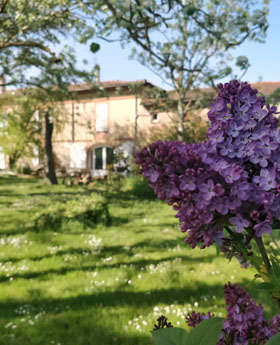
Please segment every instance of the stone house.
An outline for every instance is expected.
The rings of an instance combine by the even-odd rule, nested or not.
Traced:
[[[74,99],[65,101],[59,105],[64,121],[63,127],[55,132],[53,139],[54,152],[60,165],[72,170],[83,170],[89,172],[91,176],[101,176],[106,175],[108,166],[112,164],[113,151],[118,149],[127,157],[131,156],[139,145],[142,139],[147,137],[152,129],[170,124],[173,114],[164,112],[153,106],[153,98],[142,98],[135,91],[135,84],[142,94],[144,89],[146,95],[152,92],[155,86],[145,80],[135,82],[115,81],[100,82],[101,92],[92,88],[92,84],[79,84],[69,86]],[[251,85],[265,95],[270,95],[280,86],[280,82],[259,82]],[[200,116],[206,119],[208,108],[200,111]]]
[[[119,161],[120,169],[125,168],[125,162],[127,158],[132,156],[153,129],[170,125],[173,120],[174,112],[167,113],[157,106],[153,100],[153,91],[162,92],[164,101],[166,97],[165,91],[144,80],[133,82],[116,80],[103,82],[69,85],[70,97],[57,105],[59,115],[54,127],[53,140],[53,150],[57,168],[64,168],[68,171],[79,171],[88,172],[93,177],[106,175],[113,162],[113,153],[119,152],[123,159]],[[280,87],[280,82],[259,82],[251,85],[265,95],[270,95]],[[42,162],[35,147],[34,158],[28,162],[34,168]],[[5,169],[7,165],[7,158],[0,149],[0,169]],[[207,109],[201,111],[202,117],[206,117]],[[145,97],[141,96],[145,93]]]
[[[113,162],[113,153],[117,152],[124,158],[119,161],[119,170],[125,168],[125,160],[132,155],[143,137],[147,137],[151,129],[166,124],[171,121],[170,114],[153,110],[149,102],[145,103],[135,88],[147,94],[156,87],[145,80],[130,82],[117,80],[113,81],[99,82],[93,89],[93,84],[78,84],[69,86],[71,97],[57,105],[59,110],[58,126],[54,127],[53,142],[53,149],[57,168],[64,168],[68,171],[87,171],[93,177],[106,175],[108,168]]]

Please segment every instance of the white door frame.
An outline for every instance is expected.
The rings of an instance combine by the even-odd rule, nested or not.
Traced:
[[[106,150],[107,146],[97,146],[99,147],[92,148],[92,150],[90,152],[90,173],[91,177],[101,177],[106,176],[108,172],[106,168],[107,155],[107,151]],[[99,148],[103,149],[102,150],[102,169],[95,169],[96,161],[96,157],[95,150]]]

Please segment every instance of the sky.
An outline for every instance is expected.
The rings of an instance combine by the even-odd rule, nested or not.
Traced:
[[[101,81],[118,80],[132,81],[145,79],[150,82],[166,89],[171,89],[167,85],[162,82],[160,78],[139,63],[128,58],[130,51],[129,47],[122,49],[119,43],[107,43],[104,41],[99,41],[101,48],[95,55],[91,53],[88,46],[82,46],[73,41],[70,45],[76,50],[79,66],[83,66],[81,62],[84,58],[88,60],[87,70],[96,63],[100,64],[101,72]],[[280,0],[272,0],[270,6],[270,13],[268,18],[269,26],[265,43],[244,42],[246,43],[231,52],[233,56],[244,55],[248,57],[251,66],[246,74],[243,78],[243,81],[254,82],[261,80],[264,81],[280,81]]]

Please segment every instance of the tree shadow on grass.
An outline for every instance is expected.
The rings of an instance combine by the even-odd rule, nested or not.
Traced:
[[[9,330],[5,329],[0,336],[0,340],[1,344],[9,345],[20,344],[36,345],[63,344],[94,345],[152,345],[153,343],[151,334],[149,332],[142,334],[139,331],[137,335],[124,330],[124,325],[120,324],[116,313],[108,313],[106,318],[103,313],[96,313],[96,309],[91,312],[81,312],[65,311],[65,309],[43,317],[44,320],[39,319],[32,328],[27,327],[17,330],[16,337],[12,338],[9,335]]]
[[[223,296],[223,284],[210,284],[198,282],[194,285],[181,288],[173,288],[165,289],[159,286],[158,289],[150,291],[141,291],[121,290],[97,292],[90,294],[73,297],[59,298],[46,298],[42,295],[29,296],[35,298],[28,300],[20,301],[15,298],[0,302],[0,318],[5,321],[15,317],[15,311],[27,303],[30,307],[30,316],[34,317],[37,313],[43,309],[45,313],[42,321],[38,320],[32,328],[32,334],[29,333],[31,329],[27,327],[17,333],[18,344],[25,343],[23,344],[37,345],[41,334],[42,341],[39,343],[43,345],[49,344],[51,340],[65,344],[74,344],[73,340],[80,345],[152,345],[152,337],[148,332],[144,334],[129,333],[123,330],[124,324],[118,323],[117,312],[123,307],[131,310],[135,310],[135,316],[139,316],[139,308],[144,308],[152,312],[154,306],[163,305],[180,304],[185,305],[194,303],[194,301],[199,301],[202,295],[216,296],[215,302],[211,299],[206,302],[201,302],[201,306],[212,311],[214,304],[224,307]],[[249,284],[249,280],[244,279],[240,282],[243,287]],[[5,345],[11,345],[16,344],[8,339],[9,341],[5,342]],[[8,332],[5,329],[3,333]],[[169,321],[173,321],[171,317]],[[4,339],[1,335],[0,339]]]
[[[223,300],[223,290],[224,284],[220,283],[210,284],[198,281],[194,284],[188,285],[182,288],[169,288],[165,289],[160,286],[156,289],[148,291],[133,291],[131,286],[124,289],[117,289],[113,291],[97,291],[90,294],[80,295],[72,297],[67,297],[55,298],[45,297],[41,294],[31,295],[30,300],[26,299],[23,301],[16,299],[8,299],[0,302],[0,317],[15,316],[15,310],[25,304],[32,304],[31,314],[36,314],[43,305],[47,313],[51,313],[55,310],[65,310],[65,306],[69,306],[69,310],[86,310],[91,308],[124,307],[128,306],[133,307],[152,307],[160,304],[164,304],[168,305],[173,304],[176,300],[176,304],[185,304],[192,303],[199,300],[201,296],[205,295],[210,296],[215,296],[215,302],[210,300],[201,303],[205,308],[209,303],[209,309],[213,303],[217,304],[219,299]],[[244,278],[238,283],[246,288],[252,280]],[[261,296],[263,293],[256,292],[253,296]]]
[[[98,222],[94,223],[91,219],[87,220],[87,219],[82,212],[76,216],[69,219],[62,216],[57,222],[56,224],[50,224],[46,223],[44,226],[40,226],[36,225],[36,218],[32,221],[34,225],[25,225],[22,220],[12,221],[17,224],[8,230],[4,226],[11,226],[11,219],[7,217],[1,218],[1,223],[0,236],[13,236],[19,234],[24,234],[29,232],[34,233],[57,232],[61,233],[74,234],[80,235],[81,234],[90,234],[91,229],[93,232],[99,224],[100,224],[107,228],[112,227],[118,227],[129,223],[129,218],[127,217],[109,216],[110,222],[107,224],[102,224],[102,222]],[[77,223],[77,227],[82,227],[84,231],[76,231],[68,230],[66,226],[73,227],[73,223]],[[30,216],[31,218],[32,216],[31,210],[29,210]],[[22,212],[27,213],[26,211],[17,211]]]
[[[69,310],[86,310],[92,308],[99,308],[124,307],[129,306],[137,309],[137,307],[148,307],[152,309],[155,306],[161,304],[173,305],[175,300],[177,304],[187,304],[199,300],[200,296],[205,295],[211,296],[214,295],[218,299],[222,297],[223,293],[223,284],[216,284],[212,285],[200,282],[198,282],[192,286],[188,285],[183,288],[171,288],[165,289],[160,287],[157,289],[149,291],[136,291],[120,289],[119,290],[95,292],[91,294],[75,296],[76,297],[53,298],[40,296],[40,298],[36,298],[36,294],[31,300],[20,301],[17,299],[11,299],[0,302],[0,317],[15,316],[15,310],[22,306],[24,304],[32,304],[31,314],[36,314],[40,307],[44,304],[46,313],[51,313],[55,310],[65,310],[65,306],[69,306]],[[207,302],[203,302],[206,306],[209,301]]]
[[[122,264],[127,263],[127,264],[131,263],[130,258],[135,256],[135,252],[138,253],[144,253],[148,255],[158,251],[162,249],[175,249],[177,245],[182,243],[181,239],[176,240],[168,239],[170,240],[155,241],[147,240],[138,242],[133,245],[127,246],[124,245],[106,246],[98,248],[98,252],[92,253],[92,249],[87,247],[83,248],[70,248],[66,250],[59,250],[54,254],[50,254],[50,253],[38,256],[33,256],[20,258],[16,257],[8,257],[5,259],[1,259],[2,263],[8,262],[12,262],[14,263],[23,260],[39,261],[45,259],[55,256],[74,255],[81,255],[86,252],[91,255],[97,261],[110,256],[114,257],[116,255],[125,255],[129,260],[126,262],[119,263]],[[205,260],[206,261],[212,261],[216,256],[211,254],[206,256],[204,255],[200,257],[195,258],[192,256],[183,255],[182,258],[183,259],[200,262]],[[49,236],[42,238],[37,238],[38,242],[43,243],[48,243],[52,244],[51,238],[53,238],[51,233],[49,233]],[[186,251],[189,249],[186,245]],[[174,254],[179,257],[175,252]],[[74,234],[80,234],[79,232]],[[162,260],[158,260],[159,262]]]
[[[63,193],[63,195],[80,196],[89,195],[93,192],[95,192],[97,194],[99,193],[96,191],[87,190],[81,191],[70,191],[65,190],[56,192],[52,191],[40,192],[41,193],[35,192],[30,192],[29,191],[28,196],[37,196],[54,197],[58,196],[61,197]]]
[[[15,201],[7,200],[0,200],[0,207],[6,207],[12,205],[14,202]],[[1,192],[0,195],[1,197]]]
[[[5,185],[25,184],[37,184],[40,180],[36,178],[21,178],[17,176],[13,176],[11,175],[9,176],[0,176],[0,186]]]
[[[23,194],[18,193],[11,189],[0,189],[0,196],[11,197],[24,198],[29,195],[27,194],[21,193]]]
[[[171,262],[175,260],[181,260],[182,264],[187,264],[191,265],[198,262],[211,262],[215,257],[214,255],[210,255],[201,257],[195,257],[184,255],[177,255],[162,259],[140,259],[134,260],[120,261],[116,264],[104,263],[101,261],[101,257],[98,261],[94,256],[95,262],[81,266],[67,266],[59,268],[50,269],[42,271],[16,273],[12,274],[13,280],[20,279],[45,279],[49,275],[65,275],[72,272],[76,272],[80,271],[87,272],[91,272],[97,269],[99,270],[101,269],[105,270],[110,269],[120,268],[125,265],[129,267],[138,271],[142,268],[148,267],[152,265],[155,266],[159,264]],[[75,255],[79,254],[83,255],[86,253],[90,255],[90,253],[88,249],[83,250],[79,249],[80,250],[65,251],[61,251],[56,253],[55,255]],[[35,261],[43,259],[50,258],[54,256],[54,254],[47,254],[43,257],[30,259],[30,261]],[[10,280],[10,276],[6,276],[2,275],[4,276],[0,276],[0,282],[6,282]],[[13,261],[11,259],[10,262],[16,262],[17,259]],[[129,258],[134,257],[132,254]],[[0,261],[3,263],[5,261]]]

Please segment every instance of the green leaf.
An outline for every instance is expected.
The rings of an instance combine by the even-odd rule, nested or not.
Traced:
[[[168,328],[165,328],[153,331],[152,334],[154,340],[154,344],[157,345],[186,345],[188,344],[187,339],[188,339],[188,335],[186,331],[181,328],[172,327]]]
[[[259,271],[262,264],[262,260],[261,257],[255,256],[257,255],[253,255],[249,257],[249,258],[251,265],[252,265],[257,269],[255,270]]]
[[[186,10],[186,14],[189,16],[191,16],[198,10],[193,6],[189,5]]]
[[[271,338],[270,339],[267,343],[264,344],[267,345],[279,345],[280,343],[280,333],[278,333]]]
[[[100,48],[100,45],[94,42],[92,42],[90,46],[90,50],[92,53],[96,53]]]
[[[236,60],[236,66],[240,67],[241,70],[243,70],[249,67],[249,62],[247,57],[245,56],[238,56]]]
[[[223,318],[211,318],[206,320],[205,320],[198,324],[191,333],[188,334],[187,343],[186,341],[185,345],[216,345],[220,336],[223,324],[225,319]]]
[[[256,290],[267,291],[273,291],[275,289],[272,284],[264,282],[262,283],[257,284],[252,288]]]
[[[271,259],[272,269],[273,272],[276,277],[280,277],[280,267],[278,259],[276,257],[272,257]]]

